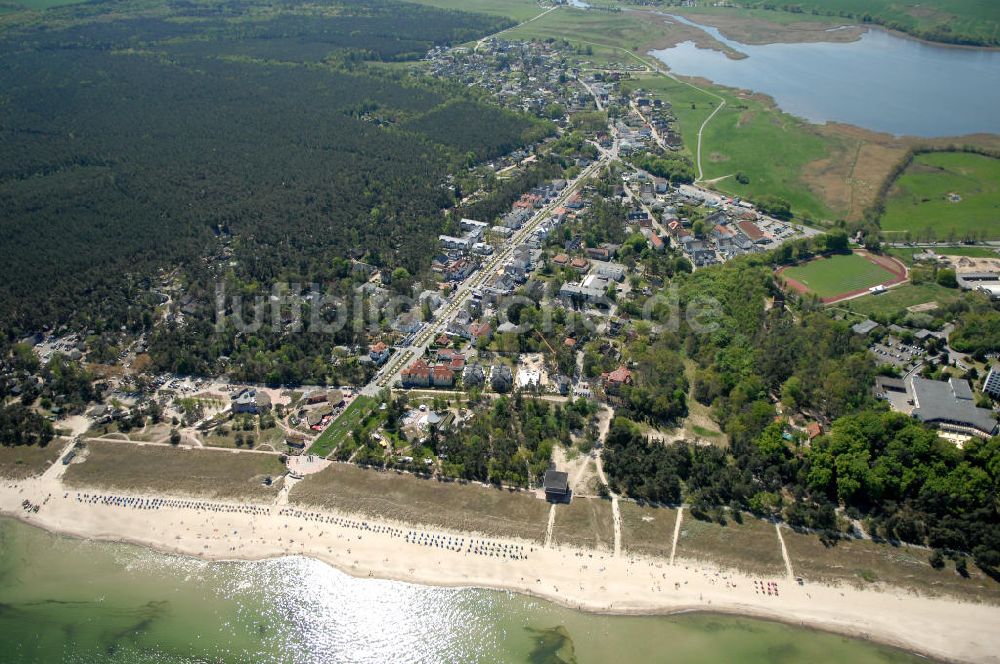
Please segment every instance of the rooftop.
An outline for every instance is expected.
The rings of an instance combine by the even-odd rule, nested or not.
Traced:
[[[975,430],[983,434],[991,435],[997,430],[997,417],[993,411],[976,407],[972,398],[971,389],[967,381],[952,378],[948,382],[930,380],[915,376],[912,379],[912,392],[915,408],[911,414],[923,422],[958,426]]]
[[[566,472],[550,469],[545,472],[543,480],[543,487],[546,492],[566,493],[569,489],[568,484],[568,473]]]

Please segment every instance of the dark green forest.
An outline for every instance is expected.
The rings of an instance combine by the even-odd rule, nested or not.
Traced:
[[[172,270],[201,310],[196,318],[207,324],[214,282],[225,281],[229,291],[255,293],[277,281],[319,283],[330,293],[350,294],[349,257],[418,274],[425,271],[455,194],[446,186],[449,174],[473,161],[492,158],[544,136],[552,130],[546,123],[505,111],[447,84],[366,67],[363,60],[414,60],[436,45],[459,42],[503,28],[506,19],[433,9],[397,1],[262,5],[253,2],[173,3],[142,12],[126,2],[98,2],[52,10],[42,23],[8,26],[0,39],[0,253],[0,321],[7,340],[62,323],[100,333],[150,330],[158,283]],[[279,333],[251,339],[213,338],[213,327],[158,331],[153,353],[159,367],[207,371],[218,355],[239,355],[237,344],[251,344],[255,356],[277,352],[285,341]],[[330,349],[313,342],[298,344],[305,358]],[[317,377],[297,364],[290,381]],[[175,350],[183,345],[196,357],[178,358]],[[242,375],[262,381],[264,373],[247,369]]]

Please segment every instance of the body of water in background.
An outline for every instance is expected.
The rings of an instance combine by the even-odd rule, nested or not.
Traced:
[[[937,46],[874,29],[855,42],[781,43],[762,45],[747,45],[728,39],[716,28],[701,25],[679,16],[670,19],[700,28],[725,45],[749,57],[734,61],[719,51],[697,48],[691,41],[651,53],[678,75],[702,77],[725,86],[748,89],[771,96],[782,110],[815,123],[831,121],[845,123],[880,132],[925,137],[956,136],[980,132],[1000,133],[1000,51]]]

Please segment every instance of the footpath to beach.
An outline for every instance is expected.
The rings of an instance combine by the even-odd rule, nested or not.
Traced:
[[[212,559],[256,560],[291,555],[312,556],[354,576],[392,579],[427,585],[477,587],[513,591],[547,599],[583,611],[625,614],[658,614],[700,610],[760,617],[866,638],[948,661],[1000,663],[1000,607],[942,598],[923,597],[904,591],[881,591],[807,583],[804,587],[786,578],[766,579],[678,557],[672,566],[668,560],[563,547],[550,549],[533,542],[486,538],[285,505],[254,505],[158,496],[110,498],[108,492],[67,489],[51,476],[0,485],[0,513],[56,533],[83,538],[134,543],[167,552]],[[23,509],[24,501],[40,506],[38,512]]]

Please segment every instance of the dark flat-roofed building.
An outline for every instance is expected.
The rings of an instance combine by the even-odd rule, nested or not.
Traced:
[[[857,334],[862,335],[866,335],[879,327],[878,323],[870,319],[867,319],[863,321],[853,325],[852,330]]]
[[[983,392],[994,399],[1000,398],[1000,372],[995,365],[990,370],[984,383]]]
[[[543,480],[543,487],[545,492],[546,500],[553,502],[569,502],[571,498],[571,492],[568,485],[568,473],[550,469],[545,472]]]
[[[942,429],[970,435],[991,436],[997,433],[997,417],[993,411],[976,407],[968,381],[952,378],[947,381],[936,381],[913,376],[911,383],[911,391],[914,407],[912,415],[923,422],[934,425]]]
[[[875,390],[877,394],[884,394],[888,392],[893,392],[906,393],[907,389],[903,380],[885,376],[877,376],[875,383]]]

